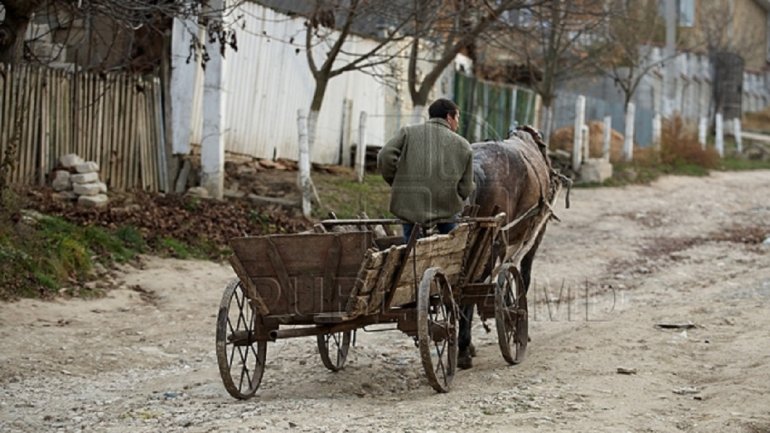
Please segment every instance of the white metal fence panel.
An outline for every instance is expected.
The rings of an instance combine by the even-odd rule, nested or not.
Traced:
[[[225,145],[227,151],[263,158],[298,158],[296,115],[298,108],[309,109],[315,85],[302,44],[305,30],[304,19],[288,17],[258,4],[245,2],[233,16],[242,16],[245,23],[244,28],[238,27],[238,51],[227,50],[224,90],[226,94],[226,128]],[[315,144],[311,152],[311,161],[322,163],[336,163],[342,160],[342,151],[349,152],[340,148],[343,132],[355,138],[361,110],[375,116],[367,126],[367,144],[382,145],[385,133],[386,95],[390,90],[373,77],[363,72],[353,71],[338,76],[330,80],[319,117]],[[195,84],[189,91],[194,93],[191,142],[201,143],[202,69],[199,68]],[[374,41],[352,36],[345,47],[345,51],[362,52],[374,46]],[[317,46],[316,59],[323,59],[325,46]],[[347,122],[343,125],[345,109],[352,113]],[[174,52],[188,48],[175,45]],[[352,138],[346,144],[356,140]]]

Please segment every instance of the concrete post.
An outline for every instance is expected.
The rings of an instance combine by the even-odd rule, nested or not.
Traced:
[[[585,110],[585,97],[581,95],[577,97],[576,104],[576,110],[574,127],[573,140],[572,167],[574,172],[579,172],[582,162],[582,129],[584,124]]]
[[[182,154],[186,155],[190,153],[190,141],[192,130],[192,112],[194,91],[197,72],[202,69],[194,62],[187,63],[187,56],[181,53],[187,54],[192,41],[192,36],[188,29],[198,28],[194,19],[181,20],[174,17],[172,31],[171,78],[169,83],[170,91],[171,132],[172,150],[173,154]]]
[[[298,147],[299,151],[299,158],[298,162],[299,174],[298,182],[302,195],[302,201],[301,205],[303,214],[305,217],[309,218],[311,214],[312,187],[310,175],[310,155],[307,125],[307,115],[303,109],[299,109],[297,118],[298,124],[299,143]]]
[[[203,120],[201,146],[201,163],[202,167],[201,180],[201,186],[207,190],[211,198],[222,199],[224,187],[225,123],[225,111],[226,91],[223,86],[225,73],[225,58],[219,54],[220,47],[218,41],[209,42],[209,38],[206,34],[207,47],[208,53],[213,53],[206,64],[204,79],[203,102]],[[224,6],[224,0],[212,0],[207,4],[210,12],[220,14],[216,19],[222,19],[222,13]]]
[[[707,139],[707,134],[708,122],[706,117],[702,117],[699,119],[698,132],[698,140],[701,145],[701,147],[704,151],[706,149]]]
[[[356,148],[356,166],[355,168],[358,182],[362,183],[364,179],[365,167],[366,145],[366,130],[367,112],[362,111],[360,115],[358,141]]]
[[[661,148],[662,130],[662,117],[660,113],[656,113],[653,118],[652,122],[653,140],[653,148],[656,152],[660,152]]]
[[[582,161],[586,161],[590,158],[589,137],[589,129],[588,125],[584,124],[581,128],[581,132],[582,154]]]
[[[736,151],[739,155],[743,153],[741,124],[741,120],[738,118],[733,119],[733,125],[735,141],[736,145]]]
[[[676,49],[677,16],[678,18],[676,0],[664,0],[664,12],[666,27],[665,38],[666,42],[664,54],[665,61],[663,91],[663,112],[665,116],[669,117],[675,112],[676,86],[676,61],[674,57]]]
[[[635,108],[635,103],[628,103],[625,119],[625,132],[623,153],[623,157],[625,161],[631,161],[633,158],[634,132]]]
[[[602,158],[606,161],[610,161],[611,146],[612,128],[612,116],[605,116],[604,119],[603,147],[602,154]]]
[[[724,147],[723,122],[723,118],[721,113],[716,113],[716,132],[715,143],[717,152],[721,158],[724,156]]]

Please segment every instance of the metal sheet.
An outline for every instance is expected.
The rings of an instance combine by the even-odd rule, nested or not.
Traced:
[[[238,51],[227,50],[224,90],[226,94],[226,128],[225,145],[227,151],[262,158],[298,158],[297,110],[302,109],[309,110],[315,83],[308,66],[303,46],[299,45],[304,39],[304,20],[299,18],[291,18],[254,3],[247,2],[232,16],[243,16],[245,27],[238,26]],[[369,117],[366,131],[367,145],[382,145],[386,139],[385,122],[397,109],[391,105],[386,108],[386,101],[399,100],[390,95],[393,91],[371,76],[357,70],[339,75],[330,81],[319,117],[315,146],[311,150],[311,161],[321,163],[336,163],[341,159],[340,146],[343,129],[343,103],[345,99],[352,100],[350,130],[351,143],[357,140],[360,111],[366,111]],[[201,136],[202,74],[198,74],[194,90],[191,142],[200,143]],[[376,42],[353,36],[346,46],[346,51],[359,52],[370,49]],[[324,47],[318,46],[317,58],[323,55]],[[184,48],[175,45],[175,51]]]

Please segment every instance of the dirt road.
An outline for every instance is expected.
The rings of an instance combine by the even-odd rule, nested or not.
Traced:
[[[438,395],[426,383],[414,343],[399,332],[358,333],[357,346],[351,349],[346,369],[336,375],[322,367],[313,338],[287,340],[268,346],[268,362],[262,386],[254,399],[243,402],[230,399],[219,379],[214,351],[215,318],[222,289],[233,274],[227,266],[213,263],[146,258],[144,269],[126,268],[119,277],[120,288],[97,300],[24,301],[0,305],[0,431],[197,432],[221,431],[354,432],[366,431],[669,432],[770,432],[770,240],[770,199],[770,171],[715,173],[706,178],[667,177],[650,186],[573,190],[571,210],[556,209],[563,222],[550,225],[534,269],[530,314],[532,340],[526,363],[510,368],[500,356],[494,332],[487,334],[478,322],[473,331],[479,354],[472,370],[458,372],[451,393]],[[695,324],[690,329],[659,329],[656,324]],[[636,374],[618,374],[619,367]]]

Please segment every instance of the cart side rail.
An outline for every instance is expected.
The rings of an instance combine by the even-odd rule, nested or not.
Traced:
[[[478,227],[478,223],[462,223],[450,233],[445,235],[435,235],[417,240],[413,252],[406,256],[407,245],[392,246],[385,250],[371,254],[371,260],[363,274],[361,287],[349,304],[348,315],[373,314],[381,311],[388,294],[391,290],[395,291],[392,297],[391,306],[396,307],[415,302],[414,283],[420,280],[424,271],[432,267],[440,267],[451,285],[456,283],[462,274],[464,253],[468,245],[469,234]],[[396,280],[400,266],[404,267],[397,283]],[[415,281],[415,271],[417,276]]]

